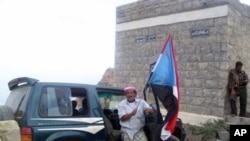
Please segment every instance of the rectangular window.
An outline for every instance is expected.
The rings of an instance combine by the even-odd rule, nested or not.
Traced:
[[[47,86],[49,87],[44,87],[42,90],[41,99],[39,107],[39,114],[43,117],[55,117],[80,116],[87,115],[88,113],[88,106],[87,97],[86,90],[82,88],[58,87],[53,87]]]
[[[19,87],[11,91],[10,95],[7,100],[6,103],[7,106],[11,107],[11,108],[15,114],[15,117],[22,117],[23,114],[26,107],[26,104],[31,91],[31,86],[27,85],[21,87]]]
[[[120,102],[127,97],[125,97],[125,94],[119,94],[108,92],[104,92],[97,94],[99,95],[99,99],[101,103],[102,109],[117,109],[119,102]]]

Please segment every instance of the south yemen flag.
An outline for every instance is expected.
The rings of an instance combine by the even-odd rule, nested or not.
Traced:
[[[175,53],[173,44],[173,40],[171,35],[169,35],[164,45],[160,55],[153,68],[149,79],[149,83],[151,86],[153,94],[157,96],[167,110],[168,111],[163,122],[163,125],[161,129],[161,140],[167,140],[171,135],[174,131],[175,126],[178,115],[179,107],[179,98],[180,100],[179,87],[178,77],[177,66],[175,57]]]

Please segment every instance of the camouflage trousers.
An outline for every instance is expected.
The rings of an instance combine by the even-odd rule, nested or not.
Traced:
[[[122,141],[148,141],[146,136],[144,130],[140,130],[139,132],[135,134],[133,139],[131,140],[128,135],[127,133],[123,133],[122,136]]]

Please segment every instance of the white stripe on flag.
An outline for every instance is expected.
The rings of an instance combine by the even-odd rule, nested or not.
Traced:
[[[173,93],[174,95],[177,99],[178,101],[178,93],[177,86],[173,86],[172,89],[173,87]]]
[[[156,63],[153,68],[151,72],[154,72],[156,68],[156,67],[159,63],[162,56],[162,52],[159,57],[156,62]]]
[[[167,124],[167,123],[162,127],[161,134],[161,139],[164,141],[168,139],[171,135],[171,132],[170,131],[165,129],[165,128]]]

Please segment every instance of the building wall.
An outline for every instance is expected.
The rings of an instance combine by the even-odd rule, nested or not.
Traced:
[[[171,34],[173,37],[180,77],[181,95],[181,111],[209,115],[222,116],[228,113],[227,91],[226,91],[228,72],[230,68],[234,67],[235,61],[241,60],[245,65],[244,69],[250,74],[250,64],[248,64],[249,40],[249,31],[243,30],[249,28],[249,15],[247,15],[249,7],[241,5],[238,1],[232,0],[233,2],[225,0],[156,0],[152,1],[140,1],[127,5],[122,6],[117,8],[116,44],[115,59],[115,82],[117,86],[122,87],[129,85],[136,85],[142,97],[142,91],[149,77],[150,71],[150,64],[154,62],[158,57],[168,35]],[[209,33],[202,36],[191,36],[192,30]],[[152,93],[147,92],[147,95],[152,99]],[[239,35],[235,39],[234,35]]]
[[[249,15],[247,15],[244,12],[246,11],[241,11],[237,9],[244,9],[241,7],[231,7],[229,11],[228,26],[228,38],[229,42],[228,45],[229,50],[228,51],[228,58],[230,58],[229,62],[233,68],[234,62],[235,64],[234,60],[241,60],[244,64],[243,69],[248,72],[249,77],[250,79],[250,61],[249,63],[250,55],[250,41],[249,36],[250,38],[250,31],[249,33],[250,27],[250,20]],[[248,114],[250,111],[250,94],[248,94],[248,103],[247,108]],[[247,13],[250,14],[250,11]]]

